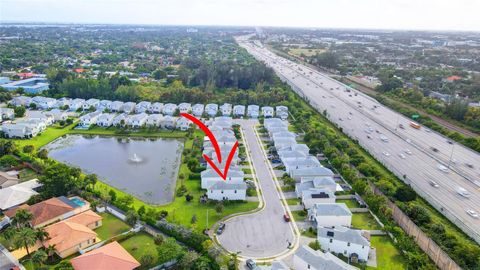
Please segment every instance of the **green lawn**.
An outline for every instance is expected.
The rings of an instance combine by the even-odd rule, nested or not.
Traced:
[[[353,213],[352,220],[352,226],[358,229],[371,230],[377,230],[381,229],[380,225],[375,220],[370,213]]]
[[[304,221],[306,219],[307,215],[305,211],[301,210],[296,210],[298,211],[291,211],[293,217],[295,221]]]
[[[299,205],[300,203],[300,199],[296,198],[289,198],[291,199],[286,199],[287,204],[290,205]]]
[[[344,203],[346,204],[348,208],[359,208],[360,206],[356,200],[352,199],[338,199],[337,198],[336,203]]]
[[[367,267],[367,269],[383,269],[396,270],[407,269],[405,260],[399,251],[392,243],[388,236],[371,236],[371,245],[376,248],[377,268],[371,267]]]
[[[138,262],[142,256],[146,254],[150,254],[154,257],[154,261],[151,266],[155,266],[158,259],[158,255],[156,247],[158,246],[154,242],[153,237],[143,232],[141,232],[120,243]],[[148,269],[149,267],[142,266],[137,269]]]
[[[102,216],[102,226],[101,226],[94,231],[98,234],[98,236],[101,240],[105,240],[109,239],[114,236],[118,235],[129,230],[130,226],[121,220],[109,213],[101,213],[100,216]]]
[[[20,148],[26,145],[32,145],[37,149],[45,145],[59,137],[60,137],[70,132],[72,128],[77,124],[75,123],[72,124],[63,128],[49,127],[41,134],[33,138],[29,139],[16,139],[14,140],[16,143]]]

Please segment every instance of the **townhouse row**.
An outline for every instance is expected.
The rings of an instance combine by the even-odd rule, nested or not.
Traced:
[[[208,162],[205,170],[201,172],[201,188],[207,190],[206,194],[208,199],[220,201],[225,200],[245,200],[246,198],[247,185],[244,181],[244,173],[239,166],[238,149],[235,153],[230,165],[227,176],[225,180],[216,172]],[[226,159],[237,140],[232,128],[232,118],[223,116],[214,118],[213,120],[207,121],[207,125],[215,137],[219,146],[221,155],[223,158],[221,163],[218,162],[217,155],[213,145],[208,136],[204,138],[203,154],[209,157],[217,167],[223,170],[226,166]]]
[[[138,103],[117,101],[103,100],[92,98],[87,100],[78,98],[74,99],[66,98],[55,99],[41,96],[30,97],[26,96],[19,96],[13,98],[10,103],[15,106],[21,106],[30,107],[33,103],[38,109],[47,110],[57,108],[68,108],[69,111],[88,110],[103,111],[107,110],[111,112],[124,113],[128,114],[135,113],[151,113],[168,115],[173,116],[177,111],[180,113],[191,113],[197,117],[201,117],[204,115],[211,117],[217,116],[219,114],[225,116],[244,117],[257,118],[262,115],[266,118],[277,116],[282,119],[288,119],[288,108],[285,106],[278,106],[274,108],[269,106],[260,107],[257,105],[234,105],[227,103],[220,105],[212,103],[206,104],[198,104],[182,103],[178,104],[142,101]]]
[[[349,208],[343,203],[336,203],[336,197],[335,192],[343,190],[339,184],[335,182],[334,174],[330,169],[323,167],[316,157],[309,154],[309,149],[307,145],[297,143],[296,138],[296,134],[288,130],[288,123],[277,118],[273,118],[264,120],[264,125],[276,151],[279,159],[284,166],[287,174],[296,181],[295,188],[296,196],[301,199],[302,206],[308,213],[308,219],[317,230],[317,239],[325,252],[333,252],[338,254],[342,254],[352,260],[363,261],[368,261],[370,250],[370,244],[368,232],[351,228],[352,214]],[[305,251],[306,256],[312,256],[310,253]]]

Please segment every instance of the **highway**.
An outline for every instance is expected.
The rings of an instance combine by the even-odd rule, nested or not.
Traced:
[[[250,42],[245,35],[236,39],[238,43],[257,59],[265,63],[273,69],[281,79],[291,85],[294,90],[309,101],[319,112],[326,111],[330,120],[338,125],[347,135],[356,140],[378,160],[413,188],[424,198],[466,233],[480,243],[480,219],[469,216],[465,210],[473,210],[480,214],[480,154],[452,141],[447,138],[424,127],[418,129],[408,126],[411,120],[385,107],[372,98],[341,83],[317,71],[303,65],[298,64],[276,55],[257,42]],[[456,193],[459,187],[466,189],[471,196],[467,198]],[[438,166],[448,167],[441,171]],[[433,187],[432,180],[439,186]]]

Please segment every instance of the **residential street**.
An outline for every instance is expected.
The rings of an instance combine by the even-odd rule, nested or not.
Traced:
[[[265,202],[265,208],[258,212],[251,214],[234,217],[226,221],[226,230],[218,238],[219,242],[224,248],[233,253],[238,252],[241,257],[258,259],[274,257],[287,251],[288,242],[294,243],[295,238],[291,224],[284,221],[283,216],[286,211],[281,202],[272,176],[266,163],[267,161],[261,149],[262,147],[254,131],[255,126],[259,122],[256,120],[237,120],[241,125],[244,131],[245,140],[250,150],[253,164]]]

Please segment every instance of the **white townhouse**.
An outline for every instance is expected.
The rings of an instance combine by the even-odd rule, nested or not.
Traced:
[[[54,121],[54,116],[48,111],[45,112],[41,111],[36,111],[30,110],[32,111],[27,111],[27,118],[30,119],[39,119],[44,122],[47,126],[49,126],[53,124],[55,120]]]
[[[295,151],[303,153],[305,156],[309,155],[309,151],[310,151],[309,147],[305,144],[296,144],[291,146],[280,148],[279,150],[277,147],[277,152],[279,156],[289,151]]]
[[[274,141],[275,150],[276,149],[280,149],[282,148],[291,146],[297,144],[296,139],[294,138],[280,138]]]
[[[159,102],[156,102],[151,104],[148,110],[151,113],[155,113],[157,114],[162,113],[164,104]]]
[[[224,104],[220,106],[220,109],[223,116],[230,116],[232,113],[232,105],[228,103],[224,103]]]
[[[112,124],[114,126],[118,127],[122,127],[126,125],[128,121],[129,116],[127,114],[123,113],[114,117]]]
[[[303,207],[307,210],[313,207],[313,205],[317,204],[318,203],[335,203],[336,198],[335,193],[327,189],[317,188],[312,188],[310,189],[302,191],[301,200]]]
[[[97,109],[100,103],[100,100],[93,98],[86,100],[84,104],[83,105],[83,110],[86,111],[91,109],[92,108]]]
[[[140,128],[144,126],[146,122],[148,115],[145,113],[138,113],[140,114],[131,115],[128,120],[128,125],[133,128]]]
[[[264,120],[264,126],[269,132],[269,133],[271,136],[270,132],[272,132],[273,134],[272,128],[281,128],[288,130],[288,123],[285,121],[280,120],[282,119],[276,118],[268,118]],[[281,131],[283,129],[279,130]]]
[[[32,103],[36,104],[37,108],[39,109],[46,110],[50,109],[54,107],[57,101],[55,99],[46,97],[38,96],[36,96],[32,98]]]
[[[282,163],[283,163],[285,167],[285,171],[289,174],[294,170],[301,169],[322,167],[322,166],[316,157],[312,156],[306,156],[308,157],[300,158],[288,158],[282,159]]]
[[[277,152],[278,155],[281,160],[292,158],[305,158],[306,156],[306,154],[302,152],[298,151],[284,151],[286,150],[280,152],[282,153]]]
[[[52,109],[52,110],[48,112],[53,116],[55,122],[59,121],[63,121],[67,120],[68,116],[68,113],[66,111],[58,109]]]
[[[25,123],[17,123],[13,124],[9,123],[6,123],[2,124],[2,133],[3,131],[5,137],[8,138],[32,138],[38,135],[41,131],[39,126],[32,123],[33,124]]]
[[[91,125],[95,125],[99,116],[101,115],[101,112],[99,111],[95,111],[86,114],[80,117],[80,121],[79,125],[83,127],[90,127]]]
[[[329,176],[320,176],[316,177],[303,177],[300,179],[300,183],[297,183],[295,187],[295,191],[297,195],[298,198],[301,198],[304,190],[312,189],[313,188],[326,189],[332,192],[341,191],[343,190],[335,181],[333,177]]]
[[[191,111],[192,107],[190,103],[180,103],[178,106],[179,112],[182,113],[189,113]]]
[[[15,118],[14,110],[10,108],[0,108],[0,115],[2,120],[9,119],[11,120]]]
[[[146,101],[143,101],[139,102],[136,106],[135,111],[137,114],[140,113],[144,113],[148,111],[151,105],[151,102]]]
[[[124,102],[120,101],[112,101],[114,102],[110,103],[109,108],[107,108],[111,111],[109,112],[118,112],[122,111],[122,107],[124,104]]]
[[[70,102],[69,109],[71,111],[76,111],[83,108],[85,101],[84,99],[77,98],[75,99],[74,99]]]
[[[248,105],[247,110],[247,116],[251,118],[258,118],[259,116],[259,106],[257,105]]]
[[[163,110],[163,114],[166,115],[172,116],[174,115],[177,108],[177,105],[172,103],[168,103],[164,105]]]
[[[329,252],[316,251],[306,245],[301,245],[294,254],[293,259],[293,269],[298,270],[357,270],[359,269],[348,264],[331,253]]]
[[[167,115],[165,115],[162,120],[161,123],[162,128],[169,129],[169,130],[174,129],[176,124],[176,120],[173,116]]]
[[[261,108],[262,112],[262,115],[266,118],[272,118],[274,115],[274,108],[269,106],[265,106]]]
[[[284,106],[277,106],[276,109],[276,117],[281,118],[279,119],[286,120],[288,117],[288,107]]]
[[[190,127],[191,123],[191,121],[183,117],[179,117],[177,120],[176,124],[176,128],[181,129],[179,130],[186,131]]]
[[[67,106],[70,107],[70,102],[71,104],[72,99],[65,97],[61,97],[63,98],[58,99],[55,104],[54,107],[54,108],[61,109]]]
[[[220,201],[227,200],[233,201],[234,200],[246,200],[246,194],[247,186],[244,182],[240,183],[232,183],[226,182],[222,180],[213,184],[213,185],[209,187],[207,191],[207,195],[208,199]]]
[[[122,111],[127,114],[129,114],[133,112],[134,112],[136,105],[136,103],[132,102],[125,102],[122,107],[121,110]]]
[[[329,169],[324,167],[311,167],[313,168],[308,168],[292,169],[290,175],[293,178],[298,182],[300,181],[302,177],[317,177],[322,176],[333,177],[334,173]]]
[[[163,116],[160,114],[149,114],[146,120],[146,126],[151,127],[160,127]]]
[[[110,110],[110,109],[112,102],[113,101],[107,100],[101,100],[98,105],[97,110],[102,111],[106,110]]]
[[[201,117],[203,115],[204,109],[204,105],[202,104],[195,104],[194,106],[193,104],[192,110],[192,114],[197,117]]]
[[[216,104],[210,104],[212,103],[205,105],[205,111],[208,116],[213,117],[217,114],[218,110],[218,105]]]
[[[345,203],[319,203],[313,205],[308,211],[308,220],[313,221],[316,226],[329,227],[336,227],[341,226],[350,227],[352,219],[352,213],[346,205]]]
[[[47,127],[47,122],[46,124],[45,119],[33,118],[27,118],[16,122],[16,124],[31,125],[29,126],[38,129],[39,133],[44,131]]]
[[[332,228],[319,227],[317,230],[317,240],[319,241],[320,245],[324,251],[332,252],[343,255],[348,258],[353,259],[357,259],[364,262],[368,260],[370,249],[370,235],[365,231],[352,229],[341,226],[338,227]]]
[[[96,125],[103,127],[108,127],[112,126],[114,118],[115,118],[115,114],[111,113],[102,113],[97,119]]]
[[[14,106],[20,106],[29,107],[32,101],[32,98],[27,96],[16,96],[18,97],[13,97],[11,101],[9,102]]]
[[[276,139],[285,138],[296,138],[296,134],[287,130],[288,131],[279,131],[272,134],[271,138],[275,141]]]
[[[238,169],[230,168],[229,169],[226,180],[223,180],[217,173],[214,169],[211,169],[207,168],[207,169],[201,172],[201,185],[202,189],[208,189],[214,184],[217,182],[239,183],[243,183],[244,177],[244,172]]]
[[[245,116],[245,111],[246,109],[244,105],[235,105],[233,108],[233,115],[236,117],[241,117]]]

